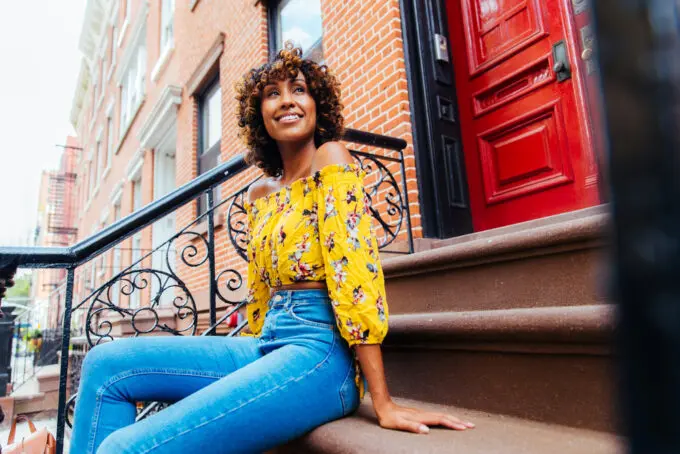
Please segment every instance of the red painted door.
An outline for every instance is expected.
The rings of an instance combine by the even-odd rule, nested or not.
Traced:
[[[450,35],[471,209],[475,230],[483,230],[574,210],[598,204],[597,175],[592,152],[592,136],[588,120],[580,55],[576,53],[570,0],[446,0]],[[561,44],[567,57],[562,60],[570,70],[570,77],[561,81],[554,67],[560,59],[554,55],[554,46]]]

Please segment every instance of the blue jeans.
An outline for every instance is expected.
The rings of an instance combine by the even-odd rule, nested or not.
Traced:
[[[94,347],[86,356],[83,365],[70,452],[74,454],[169,453],[193,452],[208,453],[259,453],[291,440],[327,422],[346,416],[359,406],[359,395],[354,380],[353,353],[336,328],[334,315],[326,290],[294,290],[278,292],[271,298],[261,337],[150,337],[121,339]],[[135,423],[135,401],[154,401],[175,402],[170,407]]]

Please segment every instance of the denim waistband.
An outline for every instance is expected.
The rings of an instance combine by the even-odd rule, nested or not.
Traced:
[[[269,308],[280,307],[288,307],[292,302],[304,301],[313,304],[328,304],[329,300],[328,290],[324,289],[300,289],[296,290],[280,290],[275,292],[268,301]]]

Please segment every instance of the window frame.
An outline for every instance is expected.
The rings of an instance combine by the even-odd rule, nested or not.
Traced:
[[[95,179],[96,165],[94,162],[95,156],[88,160],[88,201],[91,199],[94,193],[95,183]],[[91,151],[92,156],[95,151]]]
[[[101,182],[102,176],[105,170],[104,162],[103,158],[104,156],[102,152],[102,139],[101,134],[97,139],[95,143],[95,150],[97,166],[96,170],[97,180],[96,186],[98,189]]]
[[[269,56],[270,61],[274,61],[278,50],[283,47],[283,43],[277,44],[279,29],[279,21],[278,19],[280,15],[281,5],[284,0],[270,0],[268,3],[268,24]],[[323,50],[323,39],[324,35],[323,22],[322,23],[322,30],[321,41]],[[323,64],[325,60],[325,54],[324,59],[317,63]]]
[[[121,272],[122,268],[122,247],[120,242],[114,246],[112,254],[112,264],[111,262],[112,271],[111,278],[113,278]],[[122,210],[121,199],[119,199],[114,202],[113,209],[113,224],[117,223],[122,217]],[[116,306],[120,306],[120,280],[118,280],[113,284],[112,299],[112,303]]]
[[[131,269],[141,269],[141,262],[136,264],[134,263],[142,259],[142,232],[138,230],[131,238],[131,246],[130,265]],[[141,209],[144,205],[143,198],[142,176],[140,175],[131,181],[132,185],[132,213],[134,213]],[[143,290],[135,288],[131,294],[129,299],[130,309],[138,309],[141,305],[141,297],[140,292]]]
[[[114,134],[113,136],[114,128],[114,120],[112,112],[111,115],[107,115],[106,120],[106,132],[107,136],[106,138],[107,142],[106,147],[107,165],[105,171],[111,168],[113,158],[114,146]]]
[[[161,10],[160,17],[160,23],[159,46],[161,55],[168,51],[168,49],[174,47],[174,18],[176,7],[176,0],[160,0],[160,6]],[[167,34],[168,24],[170,29],[169,38]],[[164,13],[169,15],[169,18],[164,17]]]
[[[120,84],[121,108],[119,118],[119,139],[122,139],[131,124],[135,115],[143,100],[146,93],[146,42],[143,40],[137,44],[129,63],[122,74]]]
[[[220,139],[214,144],[208,150],[204,152],[205,137],[204,110],[212,93],[219,88],[220,92],[220,120],[223,120],[222,103],[222,89],[218,71],[216,75],[207,82],[202,90],[196,94],[195,98],[198,105],[197,114],[198,119],[197,162],[197,176],[201,175],[214,168],[220,163],[221,147],[222,138],[223,134],[222,121],[220,121]],[[207,196],[202,196],[198,199],[197,210],[197,216],[204,214],[207,209]],[[214,188],[213,192],[214,196],[214,203],[217,204],[219,199],[219,186]],[[211,167],[204,169],[205,161],[214,161],[214,163]]]
[[[111,62],[110,68],[114,67],[116,63],[117,50],[118,46],[117,44],[118,38],[118,26],[114,23],[111,28],[111,47],[110,52],[111,54],[110,58]],[[109,72],[112,72],[111,68]]]

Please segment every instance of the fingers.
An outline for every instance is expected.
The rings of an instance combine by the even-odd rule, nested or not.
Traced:
[[[419,434],[425,434],[429,433],[429,427],[417,421],[408,419],[402,416],[397,422],[397,428],[401,430],[407,431]]]
[[[423,412],[419,414],[411,416],[411,419],[427,425],[439,425],[456,430],[464,430],[475,427],[473,423],[460,420],[460,419],[452,415],[437,413],[431,413]]]

